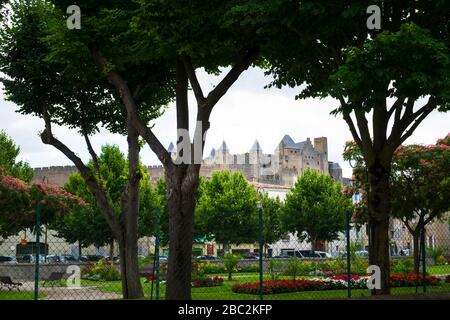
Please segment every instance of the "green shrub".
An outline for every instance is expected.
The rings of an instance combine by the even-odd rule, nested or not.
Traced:
[[[392,263],[391,268],[391,272],[394,274],[409,274],[414,272],[414,260],[410,258],[401,258],[403,259],[394,260]]]
[[[225,273],[226,271],[224,266],[222,265],[210,263],[204,263],[206,264],[201,264],[200,267],[201,268],[203,269],[204,274],[214,274]]]
[[[367,273],[368,264],[368,260],[360,258],[357,258],[351,262],[351,273],[353,274],[362,275],[366,275]]]
[[[426,248],[426,250],[427,256],[433,259],[435,265],[439,265],[439,263],[444,264],[445,264],[445,259],[443,256],[446,251],[447,251],[447,247],[443,246],[439,246],[435,248]]]
[[[231,254],[232,253],[227,253],[221,260],[223,263],[227,274],[228,272],[228,280],[231,281],[232,279],[232,275],[233,273],[238,271],[237,265],[241,258],[239,256]]]
[[[267,270],[272,280],[276,280],[279,276],[282,271],[283,267],[283,262],[272,258],[268,260],[267,266]]]
[[[325,261],[319,264],[319,267],[322,272],[327,276],[338,275],[346,273],[346,262],[342,259],[335,259],[331,260]]]
[[[102,260],[96,263],[90,264],[82,270],[82,278],[86,279],[98,281],[116,281],[121,279],[120,274],[112,263],[107,261]]]
[[[241,267],[238,268],[238,272],[247,273],[259,272],[259,265],[257,264],[252,264],[250,265],[249,265]]]
[[[302,263],[298,258],[293,257],[289,259],[285,267],[284,274],[287,275],[291,276],[294,281],[298,275],[305,274],[309,274],[311,268],[307,264],[307,262]]]

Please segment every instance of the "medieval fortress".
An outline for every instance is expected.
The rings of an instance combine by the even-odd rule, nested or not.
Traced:
[[[200,175],[207,178],[211,177],[213,172],[221,170],[240,171],[251,182],[283,187],[291,187],[299,176],[308,168],[316,170],[322,173],[327,173],[337,181],[342,182],[342,170],[339,164],[328,160],[328,146],[326,137],[314,138],[314,144],[309,138],[301,142],[295,142],[289,135],[285,135],[278,144],[273,154],[264,153],[258,141],[255,142],[248,152],[241,154],[231,154],[225,140],[218,149],[212,149],[209,155],[203,159]],[[69,176],[78,170],[73,166],[41,168],[34,169],[34,182],[43,182],[63,187]],[[154,181],[164,176],[164,170],[161,165],[147,166],[150,177]],[[168,149],[174,159],[176,156],[176,150],[172,142]]]

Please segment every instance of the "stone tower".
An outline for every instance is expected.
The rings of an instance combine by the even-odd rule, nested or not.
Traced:
[[[319,138],[314,138],[314,148],[319,152],[320,156],[320,170],[323,172],[328,172],[328,151],[327,138],[325,137],[317,137]]]

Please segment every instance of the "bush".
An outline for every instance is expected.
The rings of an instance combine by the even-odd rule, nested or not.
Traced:
[[[259,265],[257,264],[253,264],[249,265],[241,267],[238,268],[238,272],[246,273],[250,273],[259,272]]]
[[[232,253],[227,253],[222,259],[223,264],[225,269],[228,274],[228,280],[232,281],[232,275],[233,273],[238,271],[237,267],[238,265],[239,260],[241,259],[239,256],[231,254]]]
[[[203,273],[206,274],[214,274],[225,273],[225,267],[222,265],[210,263],[204,263],[199,265],[199,269],[202,269]]]
[[[413,273],[414,271],[414,260],[409,258],[401,258],[403,259],[394,260],[391,267],[392,269],[392,273],[397,274],[406,274]]]
[[[445,281],[446,283],[450,283],[450,275],[447,275]]]
[[[112,262],[102,260],[98,262],[90,264],[82,270],[82,278],[86,279],[98,281],[116,281],[121,279],[120,274],[114,266]]]
[[[309,275],[314,272],[316,271],[317,264],[312,262],[306,261],[302,262],[297,258],[290,258],[287,263],[284,272],[284,274],[290,276],[295,280],[298,275]]]
[[[328,276],[335,275],[345,274],[347,272],[346,267],[346,262],[342,259],[333,259],[335,260],[330,260],[323,262],[319,264],[319,267],[324,274]]]
[[[268,262],[267,266],[268,272],[272,280],[274,280],[278,279],[283,267],[283,262],[275,259],[271,258]]]
[[[432,258],[435,264],[435,265],[439,265],[439,263],[445,264],[445,259],[443,256],[446,251],[447,251],[447,247],[443,246],[439,246],[435,248],[426,248],[426,252],[428,257]]]
[[[368,260],[360,258],[358,258],[351,262],[351,272],[355,274],[362,275],[367,275],[368,261]]]

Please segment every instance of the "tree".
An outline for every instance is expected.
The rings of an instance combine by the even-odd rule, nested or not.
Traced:
[[[285,230],[296,234],[301,241],[305,240],[311,243],[312,250],[316,249],[318,242],[332,241],[337,239],[339,233],[345,231],[345,211],[351,209],[351,200],[343,194],[340,184],[336,182],[328,175],[311,170],[306,170],[298,179],[294,186],[287,195],[282,219]]]
[[[50,58],[71,63],[84,61],[88,64],[77,68],[94,69],[88,63],[95,61],[108,82],[125,109],[131,126],[143,137],[165,167],[168,190],[168,209],[170,221],[169,236],[169,254],[166,299],[190,299],[191,281],[192,234],[195,203],[194,196],[198,187],[201,159],[206,133],[210,126],[209,119],[213,108],[244,71],[256,61],[260,51],[258,42],[261,38],[254,28],[242,28],[240,21],[243,16],[237,9],[241,4],[234,1],[197,1],[191,2],[148,0],[129,3],[118,1],[100,2],[90,0],[80,6],[83,13],[83,27],[77,31],[60,30],[49,37],[53,50]],[[162,91],[160,84],[168,79],[175,80],[175,88],[177,115],[177,142],[184,142],[185,147],[178,150],[178,160],[174,161],[155,135],[142,111],[148,111],[150,106],[164,106],[148,102],[156,95],[141,96],[141,90],[158,87]],[[232,66],[220,82],[208,95],[204,95],[194,70],[204,67],[207,71],[218,74],[221,67]],[[197,122],[194,130],[189,129],[188,81],[194,91],[197,102]],[[64,11],[72,2],[68,0],[51,0],[59,10]],[[196,144],[190,142],[189,133],[195,137]],[[201,151],[194,157],[192,150]],[[154,76],[160,78],[147,81]]]
[[[352,5],[341,1],[303,1],[300,8],[288,7],[283,22],[286,26],[285,33],[273,42],[274,48],[268,57],[271,72],[276,77],[273,85],[281,87],[285,85],[293,87],[301,86],[300,98],[332,96],[341,103],[334,113],[341,115],[348,125],[354,140],[361,150],[367,169],[370,192],[368,196],[369,236],[369,263],[381,267],[381,290],[372,290],[372,294],[388,294],[390,265],[388,236],[390,204],[389,176],[395,150],[410,137],[423,120],[434,110],[445,111],[449,110],[450,84],[449,80],[450,70],[449,38],[450,3],[442,1],[379,1],[352,1]],[[367,19],[366,8],[376,3],[381,8],[382,30],[370,30],[365,28]],[[321,30],[312,31],[313,39],[307,53],[302,45],[309,38],[307,31],[319,25]],[[285,50],[285,43],[291,43],[289,50]]]
[[[231,281],[232,281],[232,274],[237,271],[238,264],[241,259],[239,256],[231,254],[232,253],[226,253],[222,259],[221,259],[224,265],[226,271],[228,275],[228,280]]]
[[[49,224],[59,217],[67,215],[74,211],[83,210],[90,210],[89,206],[80,198],[69,193],[62,189],[43,183],[29,184],[19,179],[7,176],[0,175],[0,236],[4,238],[17,234],[21,231],[28,229],[35,230],[36,222],[36,211],[39,205],[41,208],[41,224]]]
[[[391,216],[400,219],[413,237],[415,271],[419,271],[420,255],[420,232],[430,223],[437,219],[445,218],[445,214],[450,208],[449,180],[450,158],[449,148],[450,144],[450,135],[442,139],[439,139],[435,145],[402,145],[394,152],[390,185],[391,195]],[[357,165],[355,169],[357,181],[357,186],[364,193],[368,193],[366,169],[361,158],[361,153],[355,143],[347,143],[345,157],[356,161]],[[359,217],[360,221],[367,221],[367,217],[365,207],[367,207],[367,198],[363,197],[360,207]]]
[[[0,80],[4,85],[7,98],[19,105],[21,113],[39,116],[44,120],[45,129],[41,134],[41,139],[44,143],[55,147],[74,163],[95,198],[119,245],[122,280],[122,290],[124,298],[139,298],[143,296],[138,270],[137,247],[140,174],[139,168],[139,135],[131,123],[131,114],[125,110],[119,92],[112,90],[104,75],[92,58],[90,50],[80,45],[79,36],[86,39],[82,32],[101,34],[101,38],[111,42],[118,41],[119,37],[107,36],[106,31],[113,32],[125,26],[114,19],[128,23],[133,15],[132,11],[118,5],[118,11],[106,17],[96,25],[92,20],[91,29],[88,25],[79,32],[71,32],[66,26],[65,12],[68,6],[57,7],[46,1],[27,1],[21,2],[9,1],[13,9],[9,20],[2,24],[0,31],[0,71],[7,75]],[[99,130],[100,126],[114,133],[126,134],[128,143],[128,183],[122,191],[121,212],[120,217],[116,216],[108,195],[99,178],[98,157],[90,142],[89,136]],[[136,63],[135,57],[128,51],[131,47],[123,43],[121,47],[114,43],[114,47],[120,48],[120,55],[132,61],[128,67],[128,84],[135,94],[135,101],[139,107],[138,115],[145,123],[160,115],[159,109],[169,101],[172,94],[170,73],[162,73],[163,64]],[[85,141],[94,163],[93,169],[87,167],[77,155],[63,142],[54,136],[52,129],[54,123],[78,129]],[[99,31],[102,21],[104,26],[115,26]],[[94,12],[99,8],[94,5],[87,11]],[[120,40],[133,39],[130,33]]]
[[[0,173],[13,177],[20,179],[26,182],[30,182],[33,176],[33,172],[28,163],[21,161],[17,161],[17,157],[18,157],[20,153],[20,149],[13,141],[4,131],[0,131]]]
[[[78,196],[87,202],[94,210],[88,212],[80,211],[64,217],[51,228],[57,231],[59,236],[71,243],[79,242],[81,247],[88,247],[89,245],[102,246],[109,244],[111,245],[111,255],[112,257],[115,237],[107,222],[102,214],[92,193],[79,173],[75,173],[70,176],[64,187],[69,192]],[[104,145],[98,159],[100,170],[101,179],[109,193],[110,197],[110,201],[115,211],[116,216],[120,216],[121,200],[121,191],[126,187],[128,174],[128,165],[127,160],[117,145]],[[140,189],[140,194],[138,223],[139,237],[154,235],[154,229],[155,213],[157,202],[155,191],[150,186],[148,174],[143,167],[141,167],[142,177]],[[92,159],[87,166],[93,168]]]
[[[226,248],[229,244],[250,243],[254,243],[258,238],[258,222],[256,205],[257,199],[257,195],[253,186],[249,184],[243,175],[239,172],[230,173],[230,171],[221,171],[213,173],[210,180],[203,180],[200,190],[200,195],[196,210],[196,221],[198,225],[199,232],[213,235],[216,242],[223,244],[223,252],[224,256],[226,252]]]
[[[264,193],[263,195],[259,195],[261,202],[263,213],[264,239],[265,248],[266,252],[270,244],[272,244],[283,238],[284,234],[281,218],[282,216],[282,203],[278,197],[274,198],[269,197],[268,193]]]

